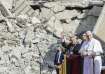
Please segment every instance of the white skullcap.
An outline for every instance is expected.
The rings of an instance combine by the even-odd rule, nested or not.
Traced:
[[[92,32],[90,31],[86,31],[87,36],[88,35],[92,35]]]

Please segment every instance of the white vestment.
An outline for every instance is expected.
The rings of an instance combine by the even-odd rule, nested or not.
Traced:
[[[85,56],[84,59],[83,70],[83,74],[101,74],[102,62],[101,56],[100,55],[99,57],[100,53],[104,53],[103,52],[101,45],[99,41],[93,38],[89,41],[84,41],[79,52],[80,52],[80,53],[85,55],[86,54],[91,55],[93,52],[97,54],[95,55],[99,55],[97,56],[95,56],[94,61],[94,65],[93,64],[93,58],[89,56]],[[93,65],[94,67],[93,69]]]

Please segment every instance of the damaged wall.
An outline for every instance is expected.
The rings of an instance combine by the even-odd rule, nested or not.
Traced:
[[[55,52],[54,48],[55,49],[57,45],[57,41],[62,31],[68,34],[72,32],[80,33],[81,31],[88,30],[93,30],[93,29],[101,11],[102,7],[103,6],[88,6],[88,4],[83,4],[83,2],[78,1],[74,1],[72,0],[72,2],[66,1],[47,2],[38,7],[40,8],[36,10],[36,6],[32,7],[34,8],[35,10],[33,14],[30,16],[26,14],[24,14],[24,15],[20,12],[21,15],[15,17],[9,18],[7,18],[9,23],[13,24],[12,25],[12,30],[11,32],[7,22],[3,19],[4,20],[0,20],[0,74],[39,74],[40,67],[39,63],[41,63],[42,73],[43,74],[51,74],[53,70],[52,68],[49,68],[49,64],[53,66],[53,61]],[[39,54],[39,53],[41,52],[41,60]],[[1,16],[2,14],[2,13],[0,14]]]

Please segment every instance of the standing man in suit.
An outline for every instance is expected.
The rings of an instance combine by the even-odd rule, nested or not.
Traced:
[[[54,64],[56,68],[56,73],[59,74],[60,65],[63,63],[64,59],[64,53],[63,52],[64,48],[61,46],[60,45],[57,49],[54,60]]]

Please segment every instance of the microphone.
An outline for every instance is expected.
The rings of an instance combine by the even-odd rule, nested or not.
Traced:
[[[42,42],[38,39],[32,41],[34,45],[35,44],[39,44],[37,43]]]
[[[38,42],[34,42],[36,43],[32,43],[34,44],[38,44]]]

